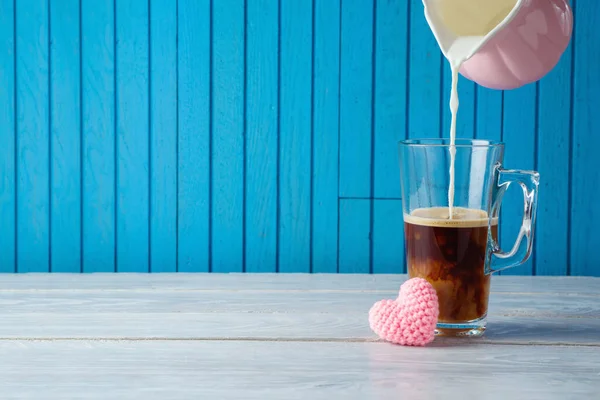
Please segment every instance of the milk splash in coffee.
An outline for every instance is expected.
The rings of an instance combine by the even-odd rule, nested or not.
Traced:
[[[462,65],[481,44],[485,37],[489,33],[505,19],[517,4],[517,0],[438,0],[435,4],[435,11],[446,28],[455,34],[456,38],[450,45],[445,55],[450,65],[452,74],[452,82],[450,100],[451,119],[450,138],[450,157],[448,203],[449,219],[454,219],[455,166],[456,147],[456,124],[459,105],[458,90],[458,83],[459,71]]]
[[[491,229],[492,236],[497,237],[497,218],[490,219],[486,211],[459,207],[455,207],[453,219],[446,219],[449,211],[446,207],[432,207],[413,210],[411,214],[404,217],[405,224],[406,252],[409,276],[424,278],[432,284],[438,294],[439,308],[438,322],[449,324],[478,320],[485,317],[487,312],[490,284],[490,275],[485,272],[485,264],[489,230]]]

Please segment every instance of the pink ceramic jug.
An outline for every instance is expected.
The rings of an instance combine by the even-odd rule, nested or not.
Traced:
[[[465,77],[485,87],[496,89],[513,89],[538,80],[552,70],[569,44],[572,32],[573,16],[568,0],[516,0],[514,8],[510,12],[500,23],[485,36],[477,37],[460,37],[472,41],[472,49],[459,72]],[[458,36],[445,27],[440,17],[436,12],[439,2],[452,0],[423,0],[426,19],[444,55],[448,58],[448,51]]]

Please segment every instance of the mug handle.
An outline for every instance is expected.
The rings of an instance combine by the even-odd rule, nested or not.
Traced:
[[[521,228],[511,251],[507,252],[502,251],[495,237],[493,237],[490,229],[489,237],[491,241],[489,248],[491,253],[489,273],[495,273],[513,267],[520,265],[527,261],[531,254],[533,246],[533,240],[538,199],[539,173],[534,171],[508,170],[504,170],[498,167],[498,181],[496,191],[496,197],[493,208],[492,216],[498,216],[503,196],[510,184],[517,183],[521,186],[524,196],[524,211]],[[523,244],[523,238],[527,240]]]

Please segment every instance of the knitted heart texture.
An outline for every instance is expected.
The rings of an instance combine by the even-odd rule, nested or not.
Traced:
[[[369,311],[369,323],[371,328],[381,339],[395,344],[411,346],[424,346],[434,340],[437,320],[439,313],[438,297],[434,288],[428,281],[422,278],[412,278],[401,284],[399,295],[396,300],[382,300],[375,303]]]

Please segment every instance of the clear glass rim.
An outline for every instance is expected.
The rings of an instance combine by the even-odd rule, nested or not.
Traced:
[[[398,142],[400,146],[417,147],[450,147],[450,138],[423,138],[421,139],[412,139],[402,140]],[[477,139],[457,139],[455,141],[455,147],[476,148],[486,148],[503,147],[504,143],[500,141]]]

